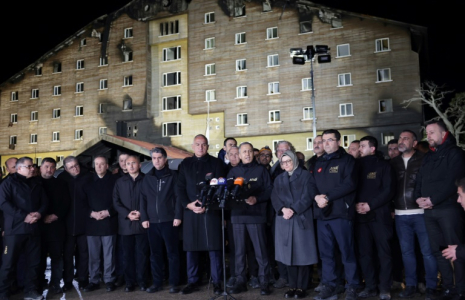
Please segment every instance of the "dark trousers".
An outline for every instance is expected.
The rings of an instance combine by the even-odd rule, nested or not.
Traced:
[[[289,288],[294,289],[300,289],[304,291],[308,288],[307,287],[309,280],[309,266],[286,266],[287,270],[288,277],[289,283]]]
[[[199,259],[200,251],[187,251],[187,267],[188,283],[191,284],[191,283],[195,284],[199,282],[198,270],[199,268]],[[214,284],[220,284],[223,278],[222,271],[222,260],[221,251],[209,251],[210,263],[210,267],[212,280]]]
[[[232,225],[230,220],[226,220],[226,225],[228,237],[227,237],[229,252],[229,268],[230,276],[233,277],[235,276],[235,247],[233,231]]]
[[[83,235],[73,236],[67,234],[64,246],[64,251],[63,258],[64,268],[63,279],[65,283],[72,283],[74,276],[74,257],[76,254],[76,272],[78,276],[77,280],[81,286],[85,286],[88,282],[89,270],[89,257],[87,241],[87,236]]]
[[[26,269],[24,283],[24,292],[32,291],[38,289],[38,277],[40,265],[40,259],[41,239],[39,235],[35,236],[29,235],[6,235],[3,239],[4,247],[2,253],[2,265],[0,269],[0,295],[4,296],[8,295],[9,288],[13,280],[12,275],[17,263],[20,252],[23,252],[26,258]]]
[[[122,243],[123,257],[124,274],[126,285],[135,285],[136,281],[140,286],[146,286],[147,269],[148,253],[149,248],[147,234],[130,235],[119,235]]]
[[[124,257],[124,253],[123,240],[122,236],[118,234],[116,239],[115,254],[115,272],[117,277],[121,277],[125,275]]]
[[[372,221],[374,222],[358,223],[355,224],[355,233],[358,246],[359,258],[359,262],[365,282],[367,288],[376,289],[379,281],[379,290],[382,292],[389,292],[391,283],[392,271],[392,262],[391,249],[390,245],[393,233],[393,229],[392,224],[384,224],[381,222]],[[378,264],[379,268],[375,268]]]
[[[45,273],[47,262],[47,253],[50,257],[51,261],[51,270],[50,285],[53,285],[55,287],[59,287],[63,274],[63,257],[64,241],[48,241],[45,239],[41,239],[41,255],[39,279],[40,280],[39,284],[42,285],[42,277]]]
[[[317,225],[318,247],[322,262],[322,283],[334,287],[336,286],[338,277],[336,273],[336,261],[335,248],[338,247],[341,253],[342,261],[344,267],[346,280],[349,286],[355,288],[359,287],[359,279],[357,271],[357,262],[355,252],[355,245],[352,221],[344,219],[333,219],[331,220],[318,220]]]
[[[150,246],[150,253],[151,271],[153,279],[153,285],[158,286],[162,286],[164,275],[164,254],[163,245],[165,245],[168,259],[169,271],[169,284],[174,287],[179,284],[180,276],[180,261],[178,243],[179,245],[179,228],[173,226],[173,222],[163,222],[161,223],[150,223],[148,230],[148,239]]]
[[[236,261],[236,277],[239,282],[246,282],[246,262],[247,238],[246,233],[248,233],[254,249],[257,262],[259,267],[258,274],[259,281],[263,285],[269,283],[269,264],[267,252],[265,224],[233,224],[233,228],[235,241]]]
[[[447,289],[453,288],[454,284],[454,273],[455,275],[455,282],[458,292],[462,292],[465,291],[464,272],[465,262],[459,259],[453,262],[455,268],[452,268],[451,262],[443,257],[441,249],[450,245],[458,245],[462,244],[462,215],[461,208],[457,207],[450,207],[452,208],[439,209],[435,208],[431,209],[426,209],[424,214],[426,227],[428,234],[432,252],[436,259],[439,272],[440,270],[443,287]]]

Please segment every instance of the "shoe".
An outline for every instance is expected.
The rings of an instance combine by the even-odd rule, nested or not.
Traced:
[[[291,289],[287,290],[284,294],[284,297],[287,298],[294,298],[295,296],[296,289]]]
[[[83,290],[89,283],[88,281],[81,281],[83,282],[78,282],[78,286],[79,290]]]
[[[177,287],[174,286],[170,287],[169,293],[174,294],[181,292],[179,291],[181,290]]]
[[[336,294],[343,294],[345,291],[345,286],[340,284],[336,286],[335,291]]]
[[[389,291],[380,291],[379,298],[381,300],[391,300],[391,295]]]
[[[221,284],[219,283],[214,283],[213,286],[213,290],[215,295],[221,295],[222,291]]]
[[[70,291],[74,289],[74,287],[72,283],[73,282],[66,282],[65,284],[64,282],[63,289],[65,291]]]
[[[114,283],[115,286],[118,287],[123,286],[125,283],[124,276],[118,276],[115,282]]]
[[[398,281],[393,281],[391,285],[391,290],[401,290],[403,287],[403,283]]]
[[[377,293],[376,289],[371,289],[367,287],[365,287],[365,289],[358,293],[357,296],[361,298],[367,298],[374,297],[378,294]]]
[[[133,292],[135,290],[135,286],[133,285],[126,285],[125,289],[123,290],[126,292]]]
[[[271,291],[268,284],[269,283],[265,283],[261,285],[260,295],[270,295],[271,293]]]
[[[437,294],[436,289],[434,289],[426,288],[425,295],[425,300],[436,300],[437,298]],[[462,299],[462,295],[460,295],[461,300]]]
[[[313,298],[316,300],[335,300],[337,299],[337,295],[335,292],[335,288],[332,287],[327,285],[323,285],[318,295]]]
[[[147,293],[154,293],[162,290],[162,286],[159,286],[153,285],[148,288],[146,290]]]
[[[226,285],[226,287],[231,288],[233,287],[236,282],[236,277],[230,277],[227,282]]]
[[[146,291],[147,288],[145,284],[141,284],[140,286],[139,284],[139,290],[142,291]]]
[[[417,289],[421,294],[425,294],[426,292],[426,287],[425,283],[422,282],[418,283],[417,288]]]
[[[413,286],[406,286],[404,290],[399,293],[398,296],[400,298],[412,298],[414,297],[416,292],[416,288]]]
[[[48,289],[48,291],[47,295],[50,294],[50,295],[55,294],[53,295],[59,294],[63,294],[63,289],[58,285],[59,286],[55,285],[50,285]]]
[[[356,290],[354,287],[350,287],[348,288],[347,288],[345,296],[345,300],[355,300],[357,299],[357,295]]]
[[[283,278],[279,278],[273,285],[273,287],[278,288],[276,289],[281,289],[287,286],[288,286],[288,284],[287,280]]]
[[[253,290],[254,289],[260,288],[260,284],[258,278],[254,276],[252,276],[248,284],[249,284],[250,288],[251,286]]]
[[[317,287],[314,288],[314,291],[319,293],[323,287],[323,282],[322,284],[321,280]]]
[[[452,300],[456,295],[449,289],[444,289],[440,297],[438,298],[441,300]]]
[[[24,293],[24,300],[41,300],[43,299],[43,295],[38,293],[37,291],[33,290],[29,291]]]
[[[235,285],[229,291],[230,294],[239,294],[239,293],[247,291],[247,287],[245,283],[239,282],[236,281]]]
[[[98,284],[90,283],[82,290],[85,292],[91,292],[95,290],[100,288],[100,285]]]
[[[306,297],[307,295],[307,294],[304,290],[300,289],[298,289],[295,291],[295,295],[294,298],[297,299],[301,299]]]
[[[197,285],[198,284],[190,283],[188,285],[184,287],[181,291],[181,294],[191,294],[192,292],[199,291],[199,289]]]
[[[105,284],[106,286],[106,290],[107,292],[111,292],[115,290],[116,289],[116,285],[112,282],[109,282]]]

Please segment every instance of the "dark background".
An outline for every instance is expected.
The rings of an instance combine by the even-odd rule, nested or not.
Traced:
[[[2,4],[0,21],[1,35],[1,56],[0,83],[4,82],[83,27],[102,15],[110,13],[126,5],[130,0],[113,0],[109,1],[95,0],[82,0],[77,2],[27,1],[6,1]],[[385,18],[427,27],[428,31],[429,51],[429,59],[420,66],[424,76],[423,80],[432,80],[440,85],[444,84],[448,90],[465,91],[465,14],[465,0],[426,0],[422,1],[406,0],[374,1],[326,0],[313,1],[334,8]],[[292,0],[291,5],[296,1]]]

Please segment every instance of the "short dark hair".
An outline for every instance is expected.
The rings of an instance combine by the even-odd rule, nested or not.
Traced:
[[[389,140],[387,144],[388,146],[394,144],[398,144],[398,140],[396,139],[393,139]]]
[[[42,160],[42,164],[46,162],[55,164],[56,166],[56,160],[50,157],[47,157]]]
[[[237,140],[235,138],[231,137],[227,137],[224,141],[224,146],[226,146],[227,141],[230,140],[234,140],[236,143],[237,145]]]
[[[368,141],[368,143],[370,147],[374,147],[375,148],[375,152],[378,148],[378,142],[376,138],[372,136],[366,136],[362,138],[361,137],[360,141]]]
[[[415,141],[417,141],[417,137],[416,133],[411,130],[407,129],[403,129],[401,133],[407,132],[408,133],[412,134],[414,142]]]
[[[128,153],[124,152],[120,152],[118,156],[118,161],[120,157],[120,156],[125,155],[130,155]]]
[[[462,178],[456,181],[456,186],[461,188],[463,193],[464,191],[465,193],[465,177]]]
[[[94,157],[92,162],[92,166],[94,167],[94,163],[97,158],[103,158],[105,161],[107,165],[108,163],[108,158],[103,155],[98,155]]]
[[[167,154],[166,150],[162,147],[154,147],[154,148],[150,150],[150,156],[151,158],[153,153],[158,153],[162,154],[163,159],[164,158],[167,158]]]
[[[256,151],[259,152],[260,150],[256,148],[253,148],[253,151],[256,152]]]
[[[356,143],[360,144],[360,140],[354,140],[350,143]]]
[[[434,119],[436,120],[432,120],[425,122],[425,127],[429,125],[436,124],[440,127],[442,131],[447,131],[447,127],[443,120],[441,119],[436,119],[438,120]]]
[[[18,166],[24,164],[24,162],[29,161],[32,163],[33,162],[32,158],[28,157],[24,156],[26,157],[22,157],[17,160],[16,164],[16,168],[18,168]]]
[[[328,129],[324,131],[323,130],[322,136],[326,134],[334,134],[336,138],[337,141],[340,141],[341,137],[341,135],[339,131],[334,129]]]

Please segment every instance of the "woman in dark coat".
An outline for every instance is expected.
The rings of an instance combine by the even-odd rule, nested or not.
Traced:
[[[281,167],[286,171],[276,178],[271,198],[273,206],[276,212],[275,245],[275,258],[287,266],[289,279],[289,285],[290,289],[283,295],[287,298],[304,298],[306,295],[307,284],[309,280],[309,265],[317,263],[317,249],[315,241],[315,233],[313,223],[313,216],[312,203],[316,190],[311,173],[302,168],[298,168],[299,163],[295,153],[289,150],[284,153],[280,160]]]

